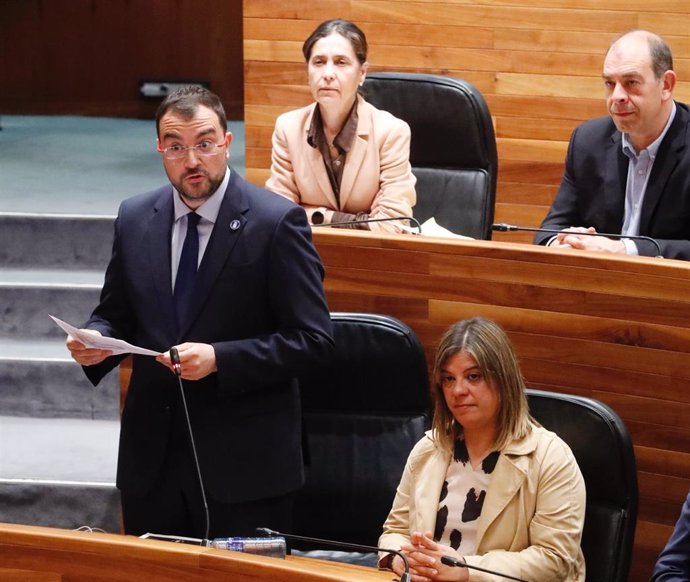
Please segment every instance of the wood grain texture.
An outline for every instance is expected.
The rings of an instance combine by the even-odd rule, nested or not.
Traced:
[[[294,557],[285,560],[196,546],[108,534],[78,532],[57,529],[7,524],[0,524],[0,579],[5,580],[33,582],[50,582],[62,580],[72,582],[177,582],[181,580],[192,582],[220,582],[230,580],[234,582],[334,582],[345,580],[368,582],[385,582],[391,580],[391,573],[353,565]]]
[[[419,335],[430,363],[440,334],[456,320],[479,315],[496,320],[506,329],[516,349],[529,387],[590,396],[606,403],[619,413],[629,427],[637,455],[640,490],[640,518],[630,582],[647,581],[659,551],[666,541],[690,486],[690,295],[687,290],[690,279],[690,264],[678,261],[613,257],[497,242],[459,242],[317,230],[314,239],[326,269],[325,285],[331,311],[349,310],[390,314],[408,323]]]
[[[619,33],[635,28],[649,28],[665,36],[673,50],[675,67],[679,77],[676,99],[690,102],[690,9],[686,0],[661,0],[657,2],[617,0],[603,4],[595,0],[485,0],[479,3],[468,0],[336,0],[326,3],[311,3],[304,0],[289,4],[279,0],[256,2],[244,1],[245,116],[248,145],[246,160],[248,178],[263,183],[270,166],[270,136],[263,128],[272,126],[278,113],[309,103],[301,44],[320,21],[338,16],[354,20],[368,35],[370,70],[391,70],[456,76],[470,81],[485,95],[495,121],[499,151],[499,181],[497,200],[503,220],[535,227],[541,222],[556,192],[562,174],[565,149],[572,130],[582,121],[606,114],[600,73],[606,48]],[[524,242],[530,239],[522,233],[508,233],[499,240]],[[534,198],[526,193],[534,185]]]
[[[333,308],[392,313],[415,327],[430,358],[440,332],[452,321],[479,313],[496,319],[506,326],[518,346],[531,386],[596,396],[619,411],[629,425],[640,461],[642,500],[631,582],[647,581],[658,552],[668,537],[690,482],[686,457],[690,452],[690,384],[687,288],[690,274],[685,266],[587,257],[544,253],[542,249],[511,254],[502,243],[489,252],[480,244],[439,252],[418,243],[412,253],[407,244],[346,240],[357,249],[341,248],[325,232],[316,238],[327,268],[328,297]],[[369,36],[371,69],[413,71],[462,77],[475,84],[487,99],[496,129],[499,157],[496,221],[538,227],[555,195],[562,177],[565,151],[572,130],[583,121],[606,114],[600,75],[605,51],[616,35],[633,28],[648,28],[663,35],[672,47],[679,80],[675,98],[690,102],[690,4],[685,0],[612,0],[603,4],[597,0],[440,0],[338,0],[329,11],[322,3],[299,2],[294,6],[273,0],[260,3],[245,2],[244,42],[258,58],[245,58],[245,104],[247,115],[247,178],[262,184],[269,175],[271,130],[277,114],[308,102],[300,43],[319,21],[339,15],[354,20]],[[494,241],[530,242],[531,233],[494,233]]]
[[[690,486],[690,295],[687,291],[690,274],[689,262],[610,256],[491,241],[454,241],[320,229],[314,231],[314,239],[326,271],[325,285],[330,311],[372,312],[398,317],[414,329],[422,343],[430,368],[439,336],[455,321],[479,315],[501,323],[514,343],[528,387],[594,397],[612,407],[626,422],[634,444],[638,467],[640,510],[630,582],[648,581],[656,557],[668,538]],[[129,378],[129,366],[122,367],[122,389],[124,394]]]
[[[243,106],[242,79],[242,6],[239,0],[208,0],[203,2],[181,0],[166,4],[156,0],[111,0],[104,2],[89,0],[11,0],[0,2],[0,109],[4,113],[33,114],[68,114],[139,117],[152,119],[160,100],[142,98],[139,94],[139,81],[208,81],[213,89],[222,99],[230,119],[241,119]]]

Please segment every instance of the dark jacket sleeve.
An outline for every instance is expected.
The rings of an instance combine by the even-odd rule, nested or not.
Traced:
[[[681,513],[674,530],[666,546],[659,556],[652,577],[652,582],[685,582],[690,579],[690,493],[682,508]]]
[[[565,170],[555,199],[540,227],[544,229],[562,230],[572,226],[590,226],[583,224],[583,219],[580,215],[577,208],[578,196],[574,165],[575,145],[578,129],[575,129],[571,137],[565,162]],[[555,235],[551,233],[535,233],[534,244],[545,245]]]

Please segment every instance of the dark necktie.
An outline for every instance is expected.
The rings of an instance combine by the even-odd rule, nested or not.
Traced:
[[[199,247],[199,238],[197,226],[201,217],[193,211],[187,215],[187,231],[180,257],[174,289],[174,297],[176,306],[178,323],[181,327],[188,317],[192,305],[198,265]]]

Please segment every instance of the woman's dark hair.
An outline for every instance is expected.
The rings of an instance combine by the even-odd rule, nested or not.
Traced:
[[[367,60],[368,47],[366,37],[362,30],[350,21],[342,19],[332,19],[324,22],[319,25],[304,42],[302,50],[306,62],[309,62],[314,44],[321,39],[336,33],[342,36],[350,41],[354,52],[360,64],[364,64]]]

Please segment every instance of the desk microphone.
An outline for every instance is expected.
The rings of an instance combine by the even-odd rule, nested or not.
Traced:
[[[598,232],[594,233],[584,232],[574,232],[575,235],[594,236],[600,236],[619,240],[623,239],[640,240],[650,242],[655,245],[657,252],[656,258],[663,258],[661,248],[657,240],[651,237],[640,235],[629,235],[610,233],[604,233]],[[544,228],[538,228],[526,227],[502,223],[492,224],[492,230],[501,232],[522,231],[555,234],[562,234],[564,230]]]
[[[258,527],[257,532],[270,537],[281,537],[289,540],[302,541],[318,544],[322,544],[351,550],[355,550],[371,552],[385,552],[399,556],[403,560],[404,566],[404,571],[400,578],[400,582],[410,582],[410,577],[409,564],[406,557],[402,552],[395,550],[371,546],[322,539],[283,533],[264,527]]]
[[[491,570],[468,564],[463,560],[449,556],[442,556],[441,561],[443,564],[451,567],[462,567],[479,571],[493,575],[513,580],[519,582],[529,582],[523,579]]]
[[[188,434],[195,464],[198,481],[200,487],[204,509],[205,521],[205,531],[204,540],[208,539],[210,530],[210,518],[208,505],[197,453],[194,437],[181,376],[181,365],[179,353],[176,347],[170,348],[170,356],[174,372],[177,377],[187,426]]]
[[[380,222],[395,221],[407,220],[412,223],[418,229],[417,235],[422,235],[422,228],[420,223],[415,217],[402,215],[394,217],[379,218],[373,219],[374,218],[359,220],[313,224],[312,227],[329,227],[348,226]]]

